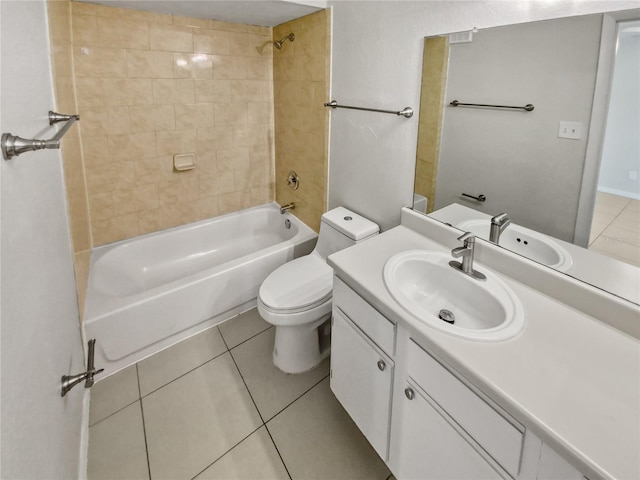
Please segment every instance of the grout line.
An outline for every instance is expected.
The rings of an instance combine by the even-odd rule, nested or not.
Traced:
[[[306,390],[300,395],[293,400],[267,420],[267,423],[271,421],[276,417],[282,413],[294,403],[301,399],[304,396],[317,386],[323,381],[331,375],[328,373]]]
[[[236,348],[252,339],[268,330],[272,328],[276,328],[272,325],[269,325],[269,326],[259,332],[244,340],[236,345],[229,347],[229,351]],[[223,336],[221,331],[221,336]],[[223,339],[224,341],[224,336]],[[226,340],[225,343],[226,345]]]
[[[230,452],[246,440],[265,425],[261,425],[255,429],[223,453],[212,462],[194,476],[191,480],[195,479],[206,470],[216,463],[216,462],[220,460]]]
[[[230,350],[229,353],[236,368],[247,391],[254,405],[262,423],[262,425],[266,425],[263,417],[262,414],[258,408],[257,404],[251,393],[249,388],[235,359],[232,352]]]
[[[89,425],[89,427],[92,427],[104,421],[118,413],[134,404],[141,399],[139,398],[122,407],[105,417]]]
[[[229,351],[230,355],[242,380],[253,403],[256,410],[257,411],[262,423],[261,425],[257,430],[256,428],[256,432],[259,428],[264,427],[268,434],[276,451],[289,478],[289,480],[293,480],[292,479],[291,475],[277,446],[267,426],[263,417],[251,392],[234,357],[230,349]],[[258,334],[254,335],[254,337],[262,333],[269,329],[267,329]],[[223,339],[225,343],[226,346],[227,344],[223,337]],[[223,457],[219,457],[216,461],[220,459]],[[240,344],[236,345],[236,347],[240,345],[244,342]],[[248,339],[244,341],[247,342],[245,341],[250,340]],[[215,461],[211,464],[215,463]],[[226,451],[225,454],[227,453]]]
[[[145,444],[145,449],[148,471],[149,479],[151,479],[151,472],[150,467],[149,452],[147,438],[146,426],[144,412],[143,404],[141,395],[139,375],[138,372],[138,365],[136,362],[136,374],[138,382],[139,401],[141,414],[142,419],[143,433]]]
[[[141,398],[145,398],[161,389],[170,384],[190,373],[215,360],[225,354],[229,352],[229,349],[222,352],[199,365],[183,373],[171,380],[149,392],[142,396],[141,394]]]
[[[265,424],[264,426],[266,430],[281,461],[290,480],[292,480],[292,477],[286,464],[272,435],[267,425]]]
[[[140,398],[145,398],[171,383],[201,367],[223,355],[223,354],[228,352],[230,353],[232,349],[238,347],[244,343],[269,329],[274,327],[270,325],[265,329],[258,333],[257,333],[238,344],[230,348],[227,343],[218,325],[214,325],[214,326],[210,328],[217,328],[221,338],[225,346],[226,350],[199,365],[198,365],[187,371],[175,378],[165,383],[142,396],[139,386]],[[184,341],[189,339],[185,339]],[[137,369],[137,363],[136,366]]]
[[[591,238],[589,242],[587,249],[588,249],[595,243],[597,239],[601,237],[604,233],[612,224],[623,212],[626,208],[630,202],[630,200],[623,208],[618,211],[618,212],[613,218],[591,242]],[[593,220],[596,216],[595,210],[597,207],[597,200],[594,206],[594,212],[592,215],[592,222],[594,221]],[[601,201],[601,205],[603,204]]]

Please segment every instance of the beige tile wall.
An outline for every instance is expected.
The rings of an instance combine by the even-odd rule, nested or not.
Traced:
[[[84,306],[84,300],[88,278],[91,238],[88,203],[80,141],[79,127],[76,123],[63,138],[61,145],[70,229],[72,240],[79,306],[82,315]],[[59,113],[74,114],[78,111],[75,99],[72,57],[71,30],[71,5],[69,0],[49,0],[47,4],[54,82],[56,108]]]
[[[153,13],[72,2],[73,57],[92,234],[95,246],[191,222],[272,201],[274,197],[273,136],[273,86],[271,29]],[[179,173],[173,169],[173,154],[196,152],[198,166],[193,170]]]
[[[275,174],[276,201],[281,204],[295,202],[296,208],[292,213],[318,232],[321,216],[327,205],[327,187],[329,110],[322,105],[329,100],[330,30],[330,10],[325,10],[273,27],[273,39],[278,40],[292,32],[296,35],[294,42],[285,42],[281,50],[273,49],[276,169]],[[295,170],[300,180],[300,188],[294,191],[287,186],[286,180],[289,170]]]
[[[436,180],[440,146],[442,119],[448,60],[448,44],[447,37],[425,38],[424,51],[420,111],[417,153],[415,191],[428,198],[428,212],[432,211],[435,204]]]

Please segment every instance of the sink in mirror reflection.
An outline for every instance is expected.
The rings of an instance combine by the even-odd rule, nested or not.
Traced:
[[[570,248],[573,268],[560,260],[554,268],[638,304],[638,294],[633,293],[640,273],[640,180],[633,172],[640,171],[640,65],[637,61],[640,50],[640,9],[592,14],[469,31],[466,35],[441,35],[425,39],[414,193],[428,198],[427,214],[458,202],[490,217],[505,211],[515,224],[558,240],[555,245],[577,247],[587,253],[577,254]],[[595,202],[612,193],[629,203],[629,212],[612,214],[609,206]],[[542,248],[533,255],[545,265],[555,265],[553,259],[544,257]],[[522,254],[521,243],[509,244],[506,237],[501,246]],[[593,216],[604,212],[605,220],[619,222],[603,232],[602,218]],[[604,275],[594,274],[609,257],[614,259]],[[474,107],[450,105],[454,102],[484,104]],[[534,110],[495,107],[517,107],[533,104]],[[624,271],[629,281],[620,278]],[[438,218],[454,225],[453,220]]]
[[[512,289],[492,272],[478,265],[477,270],[486,275],[487,280],[477,280],[450,266],[451,256],[441,252],[422,250],[410,250],[393,256],[386,263],[383,272],[385,286],[399,305],[419,321],[444,332],[471,340],[484,341],[502,341],[513,337],[521,331],[525,322],[522,304]]]
[[[502,233],[499,240],[499,245],[537,262],[560,271],[567,271],[572,265],[572,259],[569,253],[556,241],[550,237],[536,232],[516,224],[511,223]],[[471,219],[454,225],[459,229],[471,232],[479,237],[489,241],[490,229],[490,220],[484,219]]]

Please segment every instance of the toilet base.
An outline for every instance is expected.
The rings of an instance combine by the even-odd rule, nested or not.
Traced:
[[[332,317],[330,312],[311,324],[296,326],[276,326],[273,356],[273,364],[282,371],[289,374],[297,374],[306,372],[318,366],[330,353],[330,344],[326,339],[328,334],[321,331],[331,326],[322,326]]]

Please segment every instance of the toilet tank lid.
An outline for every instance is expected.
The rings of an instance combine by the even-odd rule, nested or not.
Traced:
[[[379,226],[373,222],[343,207],[337,207],[322,214],[322,221],[334,228],[343,234],[356,241],[366,238],[379,232]]]

